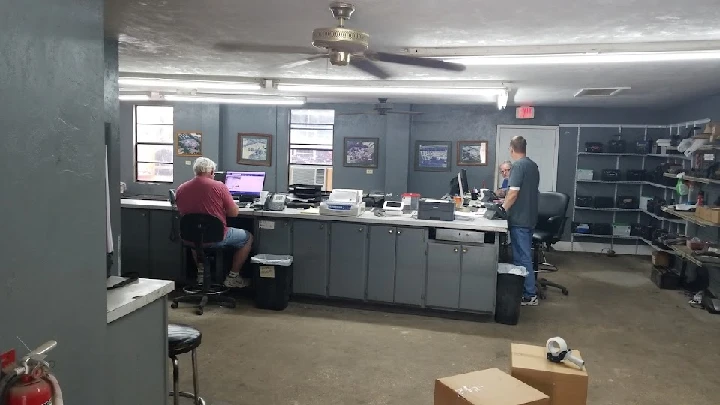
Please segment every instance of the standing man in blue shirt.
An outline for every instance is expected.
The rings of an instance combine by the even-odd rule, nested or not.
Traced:
[[[499,165],[499,169],[500,173],[503,178],[500,188],[494,193],[499,197],[504,198],[506,195],[508,187],[510,173],[512,168],[512,161],[505,161]]]
[[[525,278],[522,305],[537,306],[538,302],[532,256],[532,234],[537,222],[539,190],[539,172],[537,164],[526,156],[527,141],[521,136],[516,136],[511,139],[510,146],[510,155],[514,162],[512,168],[508,184],[508,190],[502,206],[507,212],[512,251],[514,264],[518,266],[524,266],[529,273]]]

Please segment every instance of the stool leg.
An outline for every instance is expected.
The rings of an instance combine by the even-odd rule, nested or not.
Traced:
[[[194,394],[195,398],[194,399],[195,405],[201,405],[202,403],[199,394],[197,368],[196,351],[194,348],[191,353],[192,360],[193,376],[193,386]]]
[[[178,359],[175,357],[172,358],[173,366],[173,405],[179,405],[179,386],[178,388],[179,382],[179,370]]]

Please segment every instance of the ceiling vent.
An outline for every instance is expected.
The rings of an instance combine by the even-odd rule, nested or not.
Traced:
[[[573,97],[587,97],[610,96],[614,96],[626,90],[630,90],[630,87],[616,87],[612,88],[584,88],[577,92]]]

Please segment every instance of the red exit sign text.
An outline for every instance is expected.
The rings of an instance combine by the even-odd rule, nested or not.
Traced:
[[[516,118],[519,119],[533,119],[535,116],[535,111],[534,107],[528,106],[522,106],[516,108]]]

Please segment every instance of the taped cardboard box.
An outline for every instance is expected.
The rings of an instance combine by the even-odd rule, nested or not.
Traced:
[[[514,378],[498,369],[490,369],[447,377],[436,380],[434,394],[434,405],[550,405],[548,396]]]
[[[566,362],[559,364],[547,360],[545,347],[520,344],[511,344],[511,375],[521,381],[535,388],[549,396],[551,405],[585,405],[587,401],[588,381],[588,375],[585,369],[580,369],[573,364]],[[579,351],[573,350],[573,354],[577,357],[582,358]]]

